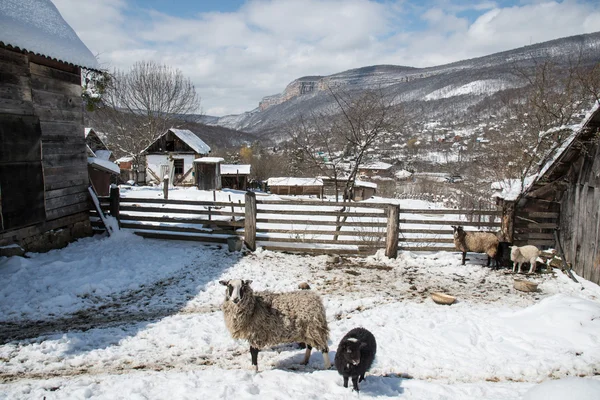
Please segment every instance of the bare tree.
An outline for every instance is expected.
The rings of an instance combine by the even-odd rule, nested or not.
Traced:
[[[200,100],[190,79],[184,77],[182,71],[151,61],[136,62],[129,71],[116,70],[110,75],[104,74],[101,80],[101,100],[97,102],[97,96],[93,96],[90,104],[94,106],[90,117],[95,125],[106,132],[109,145],[121,155],[132,156],[135,164],[139,163],[140,152],[153,142],[168,129],[183,123],[179,118],[184,114],[199,112]]]
[[[502,100],[502,110],[498,110],[505,121],[501,137],[497,137],[492,151],[487,152],[485,157],[481,157],[478,169],[483,172],[494,175],[497,180],[518,179],[523,190],[527,177],[537,172],[541,166],[545,164],[571,133],[569,126],[577,122],[578,116],[599,99],[597,79],[598,65],[591,68],[582,66],[579,62],[564,66],[549,60],[535,64],[534,68],[516,67],[514,73],[523,85],[520,89],[511,89],[504,92]]]
[[[372,148],[385,133],[395,133],[402,129],[405,114],[393,102],[394,98],[386,96],[382,90],[370,90],[354,93],[329,88],[329,92],[334,101],[333,107],[320,113],[314,112],[297,120],[288,126],[288,133],[294,145],[301,153],[308,169],[315,170],[334,179],[336,198],[338,198],[338,181],[344,181],[344,201],[348,198],[353,190],[359,167],[364,161],[368,150]]]

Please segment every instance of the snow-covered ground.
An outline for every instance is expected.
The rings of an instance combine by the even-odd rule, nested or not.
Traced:
[[[408,399],[567,399],[600,399],[600,287],[582,279],[577,285],[559,271],[527,277],[539,284],[539,293],[516,292],[511,274],[486,268],[483,257],[472,255],[466,266],[461,266],[459,253],[403,253],[396,259],[388,259],[379,254],[366,259],[295,255],[265,251],[228,253],[226,246],[143,239],[122,231],[110,237],[96,236],[47,253],[0,259],[0,399],[192,399],[287,399],[294,398],[333,399],[356,398],[357,394],[342,386],[342,379],[335,370],[324,371],[322,354],[314,352],[307,367],[299,365],[304,352],[292,343],[261,350],[258,374],[251,371],[248,344],[230,338],[219,308],[225,292],[218,279],[252,278],[254,290],[289,291],[305,281],[324,298],[329,322],[332,359],[340,339],[352,327],[363,326],[375,333],[379,349],[372,370],[361,384],[360,398],[398,397]],[[429,293],[442,290],[458,297],[452,306],[436,305]]]

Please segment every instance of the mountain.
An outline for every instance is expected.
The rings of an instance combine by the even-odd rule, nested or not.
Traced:
[[[519,85],[514,73],[515,66],[528,68],[547,59],[562,64],[578,61],[584,64],[600,63],[600,32],[590,34],[572,36],[476,58],[428,68],[415,68],[406,66],[378,65],[354,69],[327,76],[308,76],[299,78],[290,83],[282,93],[264,97],[256,108],[243,114],[209,118],[202,122],[252,133],[265,139],[286,139],[279,136],[279,127],[300,116],[312,112],[328,112],[334,102],[327,88],[342,88],[347,91],[357,91],[381,87],[385,92],[394,96],[409,109],[417,107],[427,116],[420,123],[425,124],[431,121],[444,125],[455,124],[458,116],[468,109],[475,109],[496,93]]]

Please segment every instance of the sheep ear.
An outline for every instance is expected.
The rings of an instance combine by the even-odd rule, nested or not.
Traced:
[[[218,282],[222,285],[226,286],[228,285],[228,281],[222,280],[221,280]]]
[[[245,280],[243,281],[244,285],[245,285],[249,286],[253,281],[251,280]]]

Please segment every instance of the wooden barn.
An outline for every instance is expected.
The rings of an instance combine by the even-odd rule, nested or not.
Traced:
[[[222,185],[223,188],[228,188],[238,190],[246,190],[248,186],[248,182],[251,170],[251,164],[221,164],[220,169]]]
[[[49,0],[41,0],[33,7],[27,7],[27,2],[15,3],[13,7],[0,7],[0,242],[0,246],[15,244],[28,251],[43,251],[64,246],[72,240],[91,234],[88,212],[88,172],[83,120],[81,69],[99,70],[98,62]]]
[[[155,182],[162,182],[165,176],[169,176],[169,180],[173,186],[192,186],[196,184],[194,177],[194,160],[209,154],[211,150],[209,146],[190,130],[170,128],[142,152],[145,158],[146,183]]]
[[[543,167],[535,181],[530,185],[517,207],[531,211],[544,212],[559,212],[558,224],[559,228],[559,235],[566,261],[571,264],[577,274],[600,285],[600,111],[597,106],[579,130],[573,133],[558,150],[554,158]]]
[[[194,174],[196,178],[196,184],[199,190],[222,190],[221,172],[221,164],[225,159],[218,157],[202,157],[194,160]]]
[[[306,195],[308,196],[313,195],[322,198],[323,194],[323,180],[319,178],[308,178],[286,177],[278,177],[274,178],[268,178],[267,185],[271,193],[281,195]]]
[[[97,194],[101,196],[108,196],[110,185],[118,183],[120,175],[120,170],[118,165],[114,163],[115,158],[113,154],[108,148],[100,136],[100,134],[91,128],[85,128],[85,136],[88,158],[88,170],[90,182]]]

